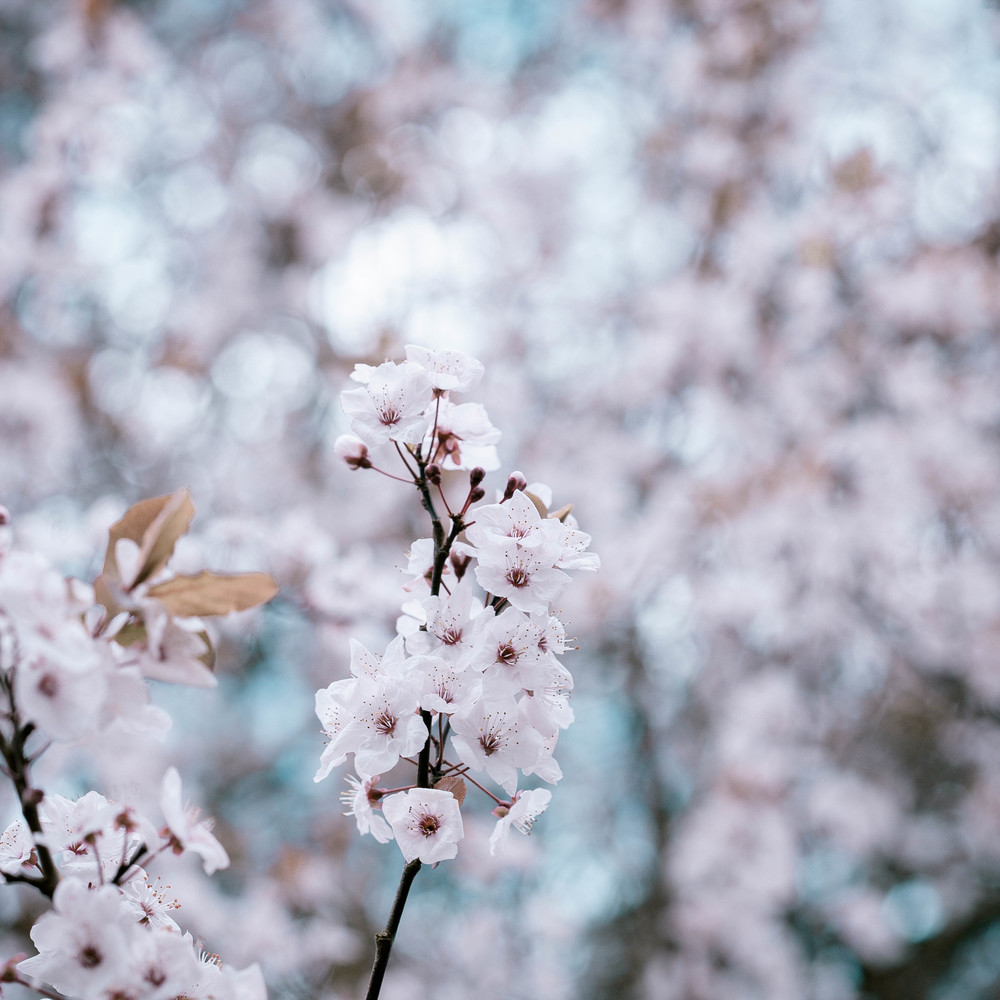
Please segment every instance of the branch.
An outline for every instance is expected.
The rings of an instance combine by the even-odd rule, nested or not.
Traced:
[[[365,1000],[377,1000],[379,994],[394,940],[406,902],[410,887],[421,866],[420,860],[416,859],[407,864],[404,868],[389,918],[385,930],[376,936],[376,954],[370,978]]]
[[[35,728],[35,724],[30,722],[22,726],[14,698],[12,678],[5,678],[2,685],[9,704],[8,716],[13,726],[13,732],[9,739],[0,737],[0,748],[6,767],[6,772],[17,793],[22,814],[35,842],[35,848],[41,875],[38,879],[17,879],[31,882],[45,895],[51,899],[60,879],[59,873],[48,847],[38,841],[43,832],[37,808],[43,797],[42,791],[32,786],[29,772],[30,762],[38,756],[30,757],[25,753],[25,743]]]

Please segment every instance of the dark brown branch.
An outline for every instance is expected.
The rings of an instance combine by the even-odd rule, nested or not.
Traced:
[[[376,936],[376,955],[370,977],[366,1000],[377,1000],[387,966],[391,950],[411,885],[421,866],[420,860],[416,859],[407,864],[404,868],[390,915],[385,930]]]
[[[22,814],[35,842],[35,850],[41,875],[38,879],[24,878],[51,899],[60,877],[48,847],[37,841],[43,832],[37,807],[44,797],[42,791],[32,786],[29,772],[30,762],[40,754],[29,756],[25,748],[26,741],[36,728],[32,721],[22,726],[13,691],[13,676],[3,677],[0,682],[8,702],[9,710],[6,714],[13,727],[12,735],[8,738],[0,734],[0,749],[6,768],[6,772],[17,793]]]

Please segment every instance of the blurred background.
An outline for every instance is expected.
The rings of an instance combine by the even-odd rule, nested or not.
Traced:
[[[487,363],[480,399],[504,434],[496,486],[516,467],[570,503],[605,565],[567,591],[577,718],[557,753],[566,776],[534,834],[495,863],[485,849],[493,817],[471,810],[460,859],[418,877],[382,996],[506,1000],[986,1000],[1000,992],[1000,19],[986,0],[0,0],[0,501],[11,509],[18,540],[86,579],[97,574],[108,527],[132,501],[190,486],[199,513],[177,568],[269,569],[284,589],[272,606],[222,623],[219,690],[208,693],[159,686],[153,696],[176,720],[167,744],[126,753],[120,736],[45,757],[51,789],[72,795],[154,781],[175,762],[235,861],[211,881],[185,865],[168,874],[185,905],[177,918],[234,966],[261,960],[274,996],[339,1000],[360,995],[402,864],[396,848],[360,839],[338,800],[340,777],[312,784],[322,746],[312,692],[348,672],[350,635],[375,647],[392,637],[409,543],[428,529],[407,489],[335,462],[331,441],[348,427],[337,398],[354,363],[399,359],[407,342],[465,350]],[[4,956],[22,949],[38,902],[10,886],[0,896]]]

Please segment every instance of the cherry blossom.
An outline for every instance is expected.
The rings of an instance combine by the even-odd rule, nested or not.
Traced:
[[[461,759],[474,770],[484,770],[511,795],[516,787],[518,769],[530,768],[538,759],[542,750],[542,737],[522,716],[513,698],[493,701],[480,701],[469,710],[455,715],[452,719],[455,749]]]
[[[40,954],[20,963],[19,970],[26,975],[39,979],[70,995],[96,996],[122,973],[128,960],[129,920],[121,905],[119,890],[113,886],[103,886],[92,889],[77,878],[65,878],[58,884],[53,899],[54,910],[42,916],[32,929],[32,938]]]
[[[424,411],[431,400],[432,388],[426,372],[421,366],[407,362],[397,365],[392,362],[386,362],[376,368],[362,371],[364,383],[360,388],[344,392],[341,397],[345,411],[352,419],[352,428],[357,436],[370,446],[382,444],[390,440],[402,443],[416,443],[422,438],[427,421]]]
[[[488,592],[507,599],[513,607],[530,614],[543,614],[548,612],[552,602],[558,599],[569,582],[570,577],[561,570],[554,568],[554,554],[549,544],[531,548],[523,547],[513,540],[503,542],[496,542],[484,550],[479,550],[479,562],[475,570],[477,582]]]
[[[35,845],[29,830],[22,820],[16,819],[0,835],[0,871],[12,875],[20,873],[23,867],[31,863]]]
[[[417,345],[410,344],[405,346],[406,360],[420,365],[427,373],[432,385],[437,389],[444,391],[468,392],[479,384],[486,369],[481,362],[459,351],[451,350],[433,350]]]
[[[380,843],[385,843],[394,838],[392,831],[384,817],[376,809],[380,796],[373,796],[373,788],[380,778],[377,774],[360,781],[349,774],[346,778],[349,788],[341,794],[341,801],[349,807],[345,815],[354,815],[360,834],[370,834]]]
[[[494,814],[498,816],[498,821],[490,839],[489,845],[491,855],[498,856],[503,854],[507,837],[512,826],[524,835],[530,834],[533,824],[545,810],[551,801],[551,792],[545,789],[519,791],[515,795],[509,805],[501,805],[494,809]]]
[[[199,819],[200,811],[195,807],[183,805],[181,780],[176,768],[170,767],[164,775],[161,788],[160,806],[166,821],[166,832],[175,853],[190,851],[201,857],[204,870],[209,874],[229,866],[229,858],[225,850],[211,832],[212,823],[210,819]]]
[[[408,862],[418,859],[424,863],[431,864],[456,857],[459,843],[464,837],[464,828],[458,802],[450,792],[433,789],[413,789],[388,796],[382,802],[382,810],[391,827],[404,858]]]

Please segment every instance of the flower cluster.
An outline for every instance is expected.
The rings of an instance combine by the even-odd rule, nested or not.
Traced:
[[[190,934],[182,934],[167,916],[160,923],[137,917],[147,899],[154,899],[153,906],[161,905],[153,890],[140,888],[130,894],[110,885],[90,887],[79,878],[66,878],[59,883],[53,899],[54,909],[42,916],[31,931],[39,954],[18,964],[19,972],[50,984],[63,993],[84,1000],[112,997],[163,998],[199,997],[214,1000],[263,1000],[266,995],[260,968],[255,965],[241,971],[222,966],[215,958],[200,955]]]
[[[550,513],[551,491],[513,472],[495,503],[483,505],[485,471],[500,467],[495,448],[499,435],[480,404],[451,402],[451,394],[473,388],[483,375],[483,364],[460,353],[407,346],[405,362],[356,367],[353,377],[362,387],[341,394],[355,436],[341,436],[335,449],[352,469],[371,469],[414,484],[432,521],[433,537],[415,540],[409,552],[410,591],[419,595],[403,604],[396,637],[380,655],[352,639],[350,674],[316,693],[316,711],[329,740],[316,775],[318,782],[353,755],[355,771],[344,799],[359,828],[382,842],[395,839],[407,861],[433,862],[454,857],[464,833],[461,812],[468,780],[493,800],[498,821],[489,845],[492,854],[500,854],[511,826],[526,834],[552,797],[546,789],[519,790],[520,776],[534,776],[554,785],[562,775],[554,754],[559,733],[574,720],[569,698],[573,679],[561,661],[568,644],[564,624],[551,609],[571,579],[566,570],[599,568],[599,558],[587,551],[591,538],[579,530],[568,506]],[[413,762],[417,772],[414,784],[385,790],[377,782],[402,759]],[[393,447],[405,470],[396,476],[376,463]],[[455,482],[460,471],[468,472],[465,499],[453,504]],[[493,794],[481,781],[497,784],[504,795]]]
[[[218,1000],[264,1000],[264,983],[257,966],[238,972],[202,958],[191,936],[182,932],[169,913],[179,905],[151,880],[146,868],[162,852],[197,854],[207,874],[228,866],[229,858],[207,822],[183,804],[180,775],[171,767],[163,778],[159,803],[165,822],[159,829],[133,805],[112,802],[94,790],[73,801],[32,786],[31,766],[52,741],[69,741],[116,726],[129,735],[161,735],[171,719],[149,703],[147,677],[205,686],[216,683],[210,669],[211,647],[201,618],[252,607],[275,596],[277,586],[265,573],[173,575],[167,565],[194,512],[187,490],[134,505],[111,529],[103,571],[91,585],[65,579],[41,557],[13,549],[7,532],[0,539],[0,753],[23,814],[0,835],[0,878],[32,886],[51,899],[54,908],[41,916],[30,932],[39,954],[5,963],[3,981],[31,985],[47,996],[49,987],[81,1000],[112,997],[153,998],[203,997]]]
[[[207,873],[229,866],[227,853],[211,832],[211,824],[182,805],[180,777],[172,767],[164,776],[159,803],[166,822],[160,831],[134,807],[112,802],[94,791],[73,802],[58,795],[45,795],[39,810],[41,832],[33,837],[24,821],[14,821],[0,838],[0,870],[11,879],[28,879],[39,866],[37,849],[44,844],[61,874],[53,894],[54,909],[40,918],[30,932],[39,954],[18,964],[18,972],[83,1000],[106,996],[157,997],[197,996],[254,1000],[265,995],[258,967],[238,972],[202,958],[190,934],[183,933],[169,913],[181,904],[169,898],[143,867],[164,851],[199,854]]]

